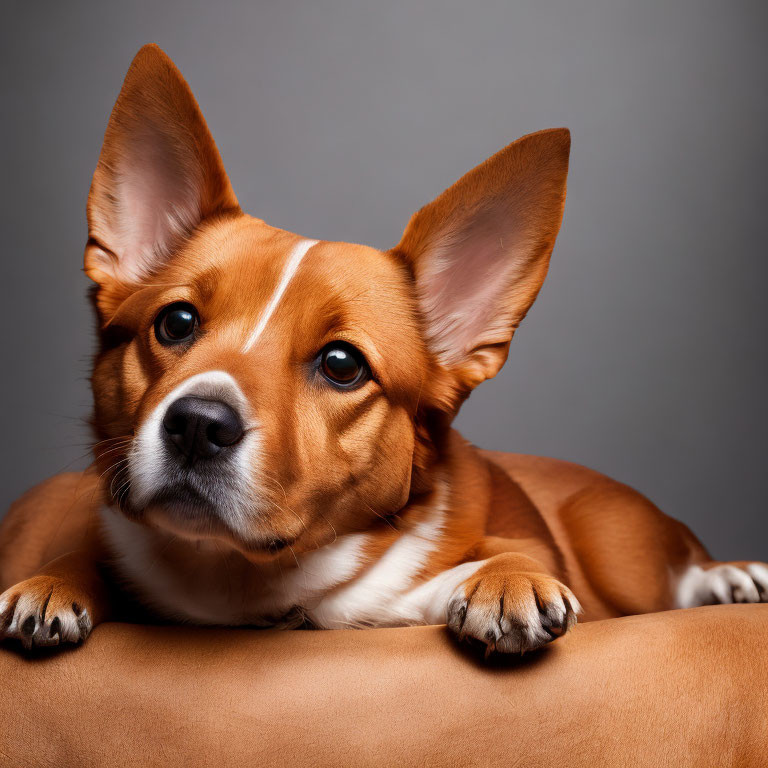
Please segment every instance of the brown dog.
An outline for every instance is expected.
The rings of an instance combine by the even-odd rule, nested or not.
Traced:
[[[758,563],[714,563],[693,535],[629,488],[580,468],[547,459],[479,453],[449,427],[459,407],[475,386],[496,374],[506,359],[511,338],[544,280],[563,211],[570,139],[565,128],[531,134],[503,149],[414,215],[392,251],[301,238],[242,214],[196,101],[175,66],[157,47],[147,46],[136,56],[112,114],[89,196],[85,270],[94,283],[101,342],[93,374],[96,473],[54,478],[17,503],[3,525],[4,579],[24,579],[0,595],[0,636],[20,639],[26,646],[78,642],[111,611],[118,590],[165,618],[219,625],[354,627],[446,622],[461,637],[474,638],[491,650],[520,652],[540,646],[569,629],[582,607],[587,619],[720,602],[756,602],[768,599],[768,567]],[[55,559],[31,577],[25,570],[53,540]]]

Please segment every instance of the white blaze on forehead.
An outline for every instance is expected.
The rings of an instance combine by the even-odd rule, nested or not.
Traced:
[[[286,289],[299,267],[301,262],[306,254],[319,241],[310,239],[303,239],[295,246],[289,255],[278,283],[256,326],[248,338],[243,348],[243,353],[248,352],[259,338],[279,303]]]

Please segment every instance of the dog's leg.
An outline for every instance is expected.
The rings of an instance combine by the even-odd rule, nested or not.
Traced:
[[[62,556],[43,567],[36,575],[13,586],[0,595],[0,640],[10,638],[18,640],[27,648],[80,642],[86,638],[94,626],[104,619],[108,606],[107,592],[93,550],[79,550]]]
[[[664,514],[646,498],[627,486],[607,479],[571,497],[558,512],[574,552],[590,584],[607,604],[620,614],[636,614],[722,603],[768,602],[768,566],[762,563],[722,563],[712,560],[704,547],[686,526]]]
[[[461,639],[472,639],[485,645],[487,652],[495,651],[520,653],[537,648],[564,634],[576,621],[576,615],[581,609],[578,601],[569,588],[547,573],[545,568],[529,556],[508,551],[476,561],[464,563],[440,574],[411,592],[404,599],[404,614],[414,614],[421,610],[425,622],[446,624]],[[514,549],[514,542],[510,541],[507,549]]]

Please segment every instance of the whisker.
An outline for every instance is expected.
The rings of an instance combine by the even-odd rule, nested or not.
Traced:
[[[325,516],[323,513],[318,511],[318,513],[322,518],[330,527],[334,534],[334,540],[328,545],[335,543],[338,539],[338,534],[335,528],[329,520]]]
[[[106,456],[113,453],[120,451],[124,451],[126,447],[125,445],[121,445],[107,450],[98,454],[96,457],[97,460],[101,460]]]

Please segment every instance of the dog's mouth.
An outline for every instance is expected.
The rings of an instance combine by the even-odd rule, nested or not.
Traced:
[[[233,521],[233,509],[221,503],[223,492],[218,489],[211,489],[196,477],[173,477],[160,488],[139,508],[133,508],[130,504],[124,505],[122,511],[130,518],[162,530],[175,537],[199,543],[216,542],[238,551],[251,559],[264,560],[280,554],[296,541],[296,537],[280,534],[270,529],[264,522],[249,525],[246,533],[241,520]]]

